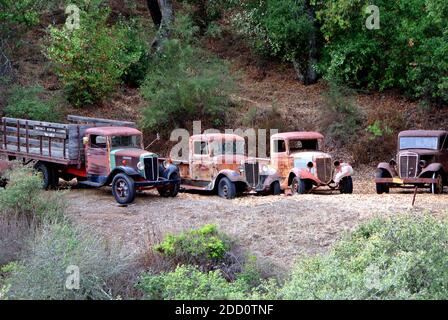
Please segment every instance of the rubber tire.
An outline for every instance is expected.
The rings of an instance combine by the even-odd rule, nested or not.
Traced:
[[[349,176],[341,179],[340,184],[340,190],[341,194],[352,194],[353,192],[353,181],[351,176]]]
[[[441,186],[437,186],[436,184],[431,184],[430,191],[433,194],[442,194],[443,192],[443,179],[442,175],[438,172],[435,172],[432,177],[438,179],[440,179],[441,183]]]
[[[376,190],[377,194],[381,194],[386,193],[387,195],[390,191],[390,189],[388,185],[384,183],[376,183]],[[376,175],[375,173],[376,178],[387,178],[384,173],[385,173],[384,171],[379,169],[378,171],[377,169]]]
[[[180,188],[180,180],[178,183],[165,187],[157,189],[160,196],[163,197],[176,197],[179,192]],[[179,176],[175,171],[169,178],[169,180],[177,179],[180,177]]]
[[[221,198],[230,199],[234,199],[236,196],[236,188],[235,184],[226,177],[223,177],[219,182],[217,192],[218,190],[218,194]]]
[[[134,179],[126,174],[120,173],[113,178],[112,185],[112,193],[115,199],[118,203],[123,205],[131,203],[134,201],[136,195],[136,191],[134,181]],[[128,191],[127,195],[123,197],[120,196],[117,192],[117,185],[119,182],[123,182],[127,185]]]
[[[274,181],[271,185],[271,191],[272,195],[280,195],[281,193],[281,189],[280,182],[278,181]]]
[[[294,177],[292,181],[291,186],[292,194],[304,194],[309,193],[312,189],[312,183],[307,180],[303,179],[299,179],[298,177]]]
[[[57,186],[55,177],[56,175],[54,169],[49,165],[42,162],[37,162],[34,167],[35,171],[42,174],[42,189],[46,190],[50,189],[54,189]]]

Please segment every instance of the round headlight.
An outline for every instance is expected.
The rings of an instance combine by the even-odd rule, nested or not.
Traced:
[[[268,166],[267,165],[263,165],[262,167],[262,171],[265,172],[269,171],[268,170]]]
[[[312,169],[314,165],[313,162],[311,162],[311,161],[307,163],[307,167],[311,169],[311,167]]]
[[[137,169],[143,171],[145,167],[144,164],[145,163],[139,162],[137,164]]]
[[[421,168],[425,168],[427,165],[427,161],[425,160],[421,160],[419,161],[419,165]]]
[[[396,162],[394,159],[391,159],[389,163],[391,167],[392,166],[396,166],[397,163]]]

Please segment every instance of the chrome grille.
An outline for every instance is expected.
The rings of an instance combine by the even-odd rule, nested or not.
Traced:
[[[316,161],[316,166],[317,176],[321,181],[325,183],[329,183],[331,181],[332,177],[332,169],[331,158],[316,158],[315,163]]]
[[[400,177],[403,178],[414,178],[417,176],[418,172],[418,155],[416,154],[407,154],[403,155],[400,155],[399,166]]]
[[[256,161],[256,163],[246,163],[245,162],[244,167],[246,178],[247,183],[252,187],[256,187],[258,185],[259,179],[259,165]]]
[[[149,158],[144,158],[145,172],[145,176],[146,180],[150,181],[154,181],[158,180],[159,171],[158,168],[158,158],[156,157],[147,157]]]

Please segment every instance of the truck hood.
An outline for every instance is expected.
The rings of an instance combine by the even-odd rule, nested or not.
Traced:
[[[155,156],[155,154],[142,149],[134,148],[124,148],[122,149],[116,149],[111,151],[111,155],[114,155],[118,157],[123,157],[140,158],[142,155]]]

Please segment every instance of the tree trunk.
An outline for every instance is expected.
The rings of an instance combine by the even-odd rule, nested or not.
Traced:
[[[154,24],[158,29],[157,34],[153,40],[151,47],[152,50],[157,52],[163,50],[163,41],[169,37],[169,28],[174,19],[172,3],[172,0],[147,0],[147,6]]]

